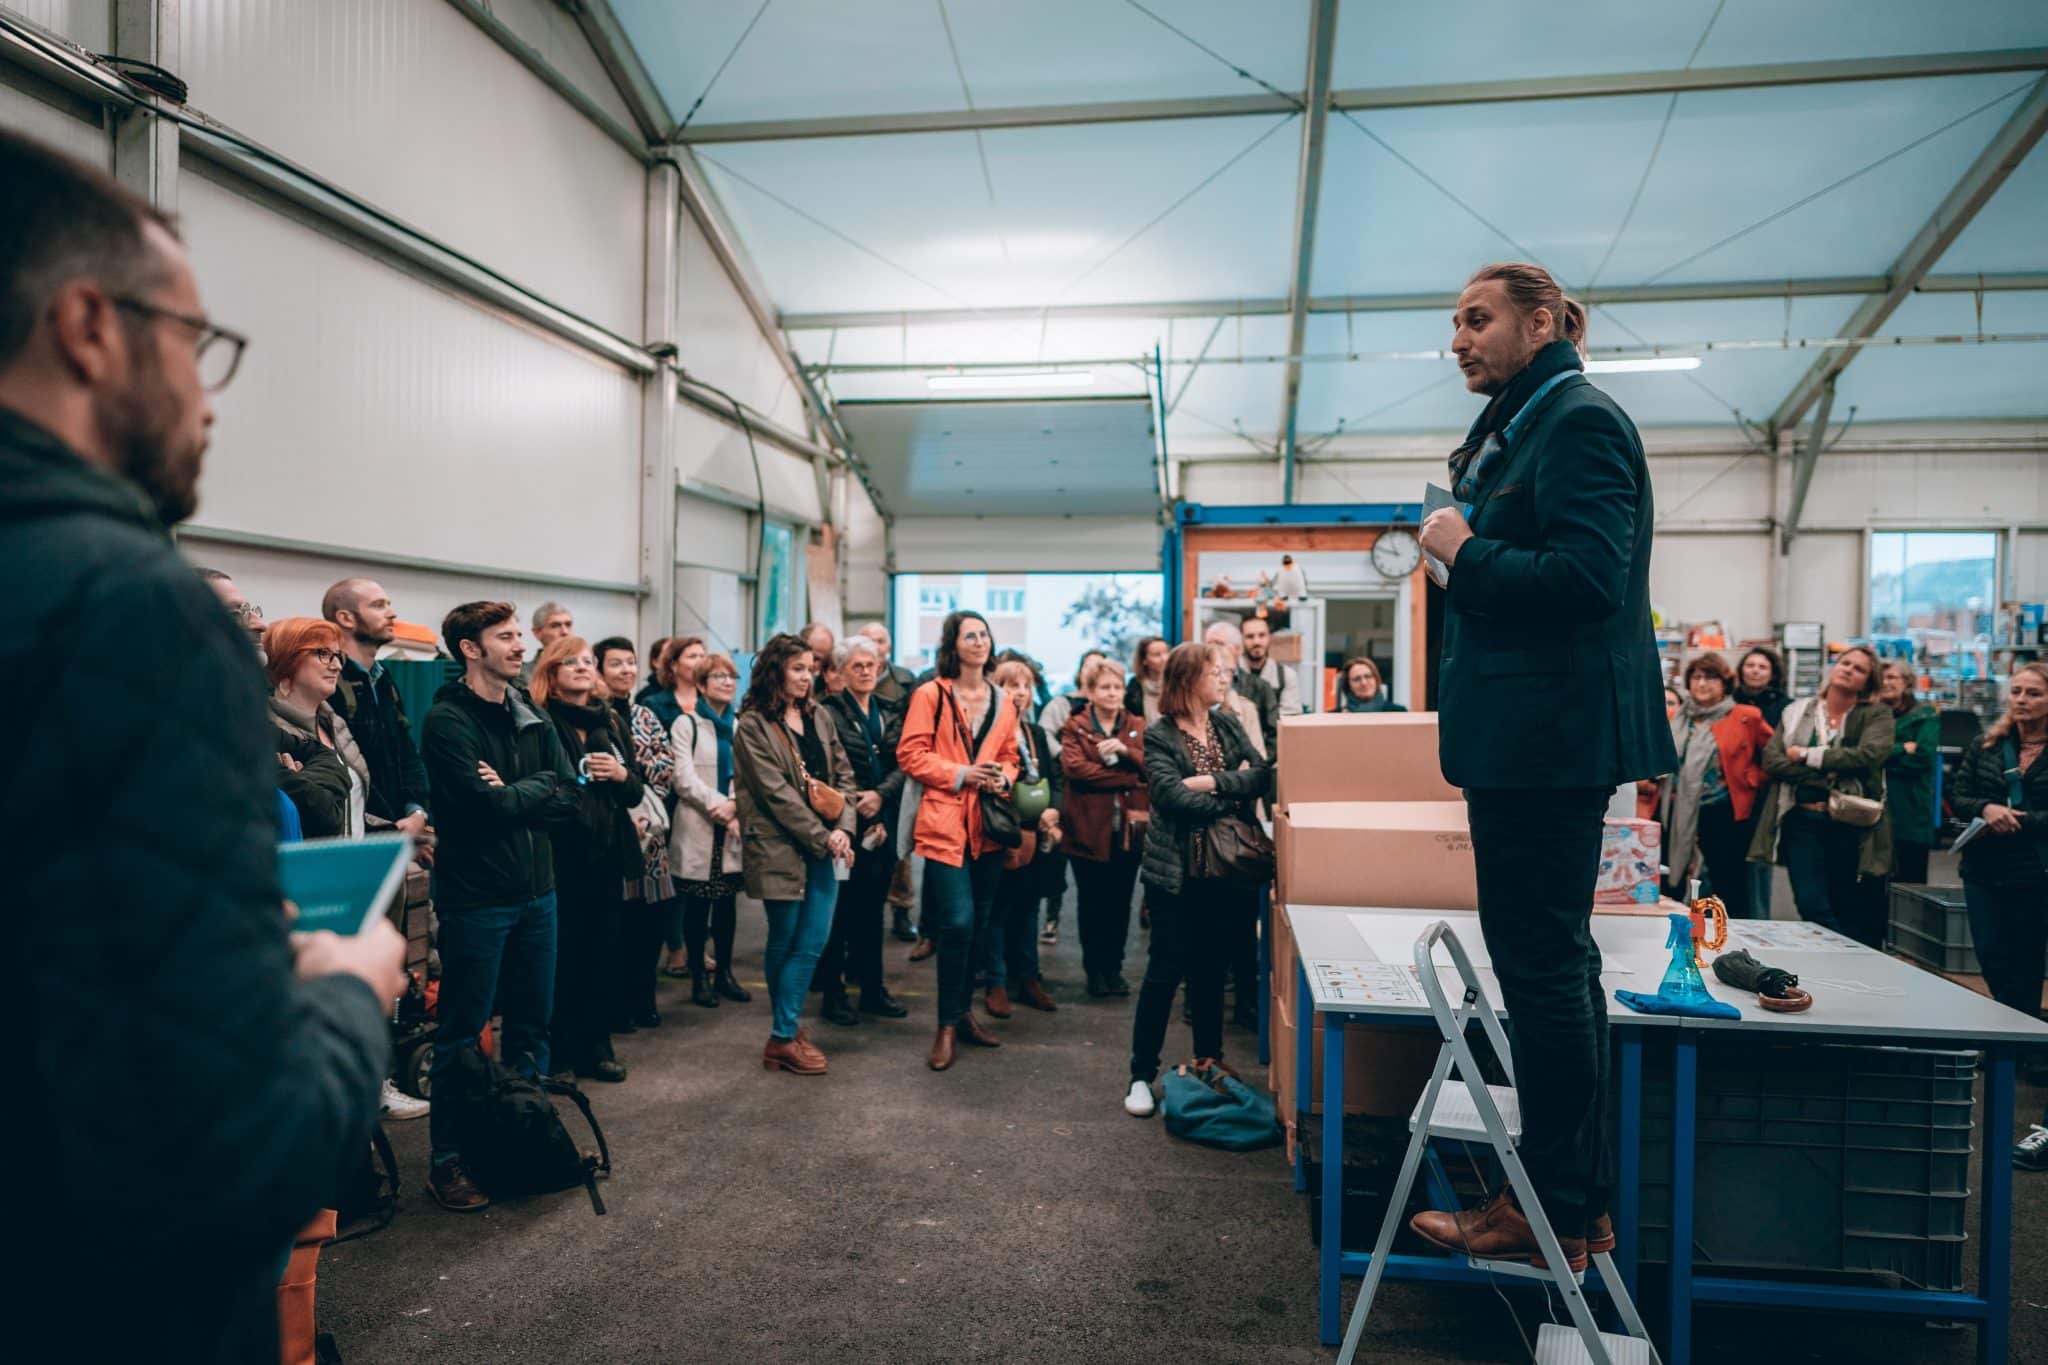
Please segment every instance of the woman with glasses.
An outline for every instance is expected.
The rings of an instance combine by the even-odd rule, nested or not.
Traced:
[[[702,656],[695,666],[693,710],[679,715],[670,730],[669,746],[675,757],[673,784],[677,802],[671,827],[670,859],[682,905],[682,950],[671,954],[671,975],[679,958],[692,984],[692,1002],[702,1008],[717,1008],[721,999],[747,1004],[752,996],[734,979],[732,964],[736,919],[736,898],[743,885],[741,842],[737,805],[733,798],[735,699],[739,672],[731,657],[715,653]],[[717,963],[715,976],[704,966],[707,934]]]
[[[611,707],[594,653],[582,638],[571,635],[556,639],[539,655],[528,687],[533,701],[546,712],[578,777],[579,807],[576,819],[548,830],[556,876],[557,930],[555,1003],[551,1035],[553,1062],[583,1078],[615,1083],[626,1079],[627,1071],[613,1053],[611,1022],[621,1007],[616,968],[624,907],[629,892],[637,900],[646,867],[629,813],[644,793],[644,781],[629,756],[634,751],[630,734]]]
[[[914,824],[914,851],[924,857],[923,922],[938,945],[938,1027],[927,1061],[931,1070],[944,1071],[954,1064],[958,1042],[989,1049],[1001,1042],[972,1013],[973,944],[988,922],[1006,850],[987,835],[980,806],[984,795],[1007,797],[1018,768],[1018,716],[986,675],[994,650],[991,628],[978,612],[954,611],[943,621],[934,678],[916,689],[909,702],[898,747],[900,768],[923,788]]]
[[[1236,718],[1221,706],[1233,677],[1221,649],[1210,643],[1189,642],[1172,649],[1163,672],[1158,723],[1145,729],[1144,758],[1149,787],[1151,817],[1145,838],[1141,875],[1151,897],[1152,919],[1149,957],[1134,1016],[1126,1113],[1143,1118],[1155,1111],[1151,1085],[1157,1077],[1174,994],[1185,979],[1193,1020],[1194,1050],[1198,1064],[1223,1059],[1223,983],[1246,916],[1256,912],[1258,887],[1226,876],[1213,854],[1210,831],[1224,817],[1251,819],[1256,800],[1271,794],[1273,774]]]
[[[669,864],[667,829],[651,847],[646,837],[640,838],[644,867],[636,904],[629,894],[619,945],[619,990],[612,1031],[623,1033],[662,1025],[656,999],[656,970],[664,938],[681,913]],[[616,635],[597,642],[593,650],[609,704],[633,741],[633,756],[648,787],[657,794],[665,811],[673,806],[673,761],[665,730],[646,707],[631,700],[639,678],[638,655],[631,641]],[[639,833],[639,817],[635,814],[635,830]]]
[[[362,837],[365,831],[369,768],[346,724],[329,702],[340,681],[343,653],[340,627],[317,618],[288,618],[271,624],[262,639],[272,691],[268,709],[277,737],[281,787],[295,804],[305,838]]]

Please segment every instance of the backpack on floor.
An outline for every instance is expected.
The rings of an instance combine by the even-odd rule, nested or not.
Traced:
[[[611,1169],[608,1147],[586,1096],[573,1083],[531,1079],[507,1069],[475,1048],[460,1048],[450,1074],[436,1087],[433,1099],[473,1181],[491,1197],[519,1197],[583,1186],[597,1215],[607,1212],[595,1182]],[[566,1096],[579,1108],[596,1139],[599,1153],[586,1156],[569,1136],[551,1096]]]
[[[1272,1100],[1250,1089],[1235,1076],[1212,1064],[1197,1071],[1187,1064],[1169,1071],[1163,1081],[1163,1119],[1167,1132],[1186,1140],[1230,1151],[1251,1151],[1273,1146],[1284,1139]]]

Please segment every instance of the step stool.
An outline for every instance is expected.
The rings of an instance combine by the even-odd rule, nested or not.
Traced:
[[[1557,1287],[1577,1331],[1547,1323],[1539,1333],[1536,1354],[1539,1365],[1660,1365],[1626,1285],[1606,1252],[1590,1257],[1628,1335],[1601,1333],[1583,1291],[1584,1272],[1570,1271],[1551,1223],[1542,1208],[1517,1151],[1522,1126],[1510,1047],[1502,1026],[1461,943],[1447,923],[1438,920],[1418,937],[1413,950],[1415,972],[1444,1041],[1430,1081],[1410,1118],[1411,1138],[1336,1362],[1341,1365],[1353,1362],[1411,1190],[1432,1138],[1487,1144],[1494,1150],[1548,1266],[1540,1269],[1528,1264],[1467,1258],[1469,1265],[1497,1277],[1543,1280]],[[1466,1023],[1476,1015],[1509,1078],[1508,1086],[1485,1085],[1465,1037]],[[1438,942],[1445,944],[1464,989],[1456,1008],[1448,1000],[1433,957]],[[1461,1082],[1445,1086],[1454,1063]]]

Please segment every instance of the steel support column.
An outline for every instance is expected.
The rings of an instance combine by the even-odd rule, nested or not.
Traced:
[[[2013,113],[1902,252],[1889,273],[1889,287],[1865,300],[1836,334],[1846,337],[1872,337],[1945,253],[2048,130],[2048,75],[2037,81]],[[1852,346],[1822,354],[1773,413],[1767,425],[1772,432],[1789,430],[1861,351]],[[1791,524],[1796,527],[1796,509]]]
[[[670,634],[674,628],[679,499],[674,448],[674,422],[678,388],[674,369],[678,328],[677,268],[680,203],[677,172],[665,161],[651,166],[646,174],[643,285],[643,341],[658,365],[642,382],[639,574],[648,591],[639,601],[638,639],[651,639]]]
[[[1779,534],[1779,555],[1789,555],[1792,544],[1799,532],[1804,505],[1819,458],[1822,453],[1836,393],[1835,377],[1830,377],[1824,384],[1810,432],[1806,441],[1795,449],[1790,498],[1787,514]]]
[[[180,136],[176,126],[152,111],[153,98],[117,112],[114,124],[114,171],[121,183],[164,213],[176,213]],[[116,0],[113,9],[114,52],[119,56],[149,62],[175,74],[179,64],[179,0]]]
[[[1303,352],[1314,255],[1315,233],[1324,154],[1339,0],[1315,0],[1309,33],[1301,150],[1294,218],[1293,257],[1290,278],[1288,361],[1285,370],[1281,419],[1282,441],[1282,503],[1293,503],[1294,490],[1298,403],[1302,369],[1298,356]]]

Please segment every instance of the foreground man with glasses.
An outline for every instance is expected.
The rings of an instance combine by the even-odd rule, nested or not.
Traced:
[[[170,223],[97,170],[0,131],[0,569],[17,588],[0,674],[0,703],[15,720],[0,756],[0,810],[14,941],[6,1009],[16,1050],[15,1108],[37,1149],[33,1177],[17,1183],[14,1226],[34,1229],[35,1252],[12,1277],[6,1299],[64,1325],[78,1359],[148,1354],[204,1362],[278,1360],[276,1286],[295,1233],[332,1196],[336,1171],[366,1145],[390,1048],[384,1015],[402,988],[403,938],[382,918],[356,937],[290,933],[277,879],[276,760],[247,636],[172,547],[165,529],[192,513],[212,416],[205,381],[230,378],[240,340],[206,323],[196,280]],[[131,675],[139,658],[153,670],[148,705],[104,706],[108,680]],[[113,1313],[103,1266],[111,1248],[149,1273],[123,1277]]]

